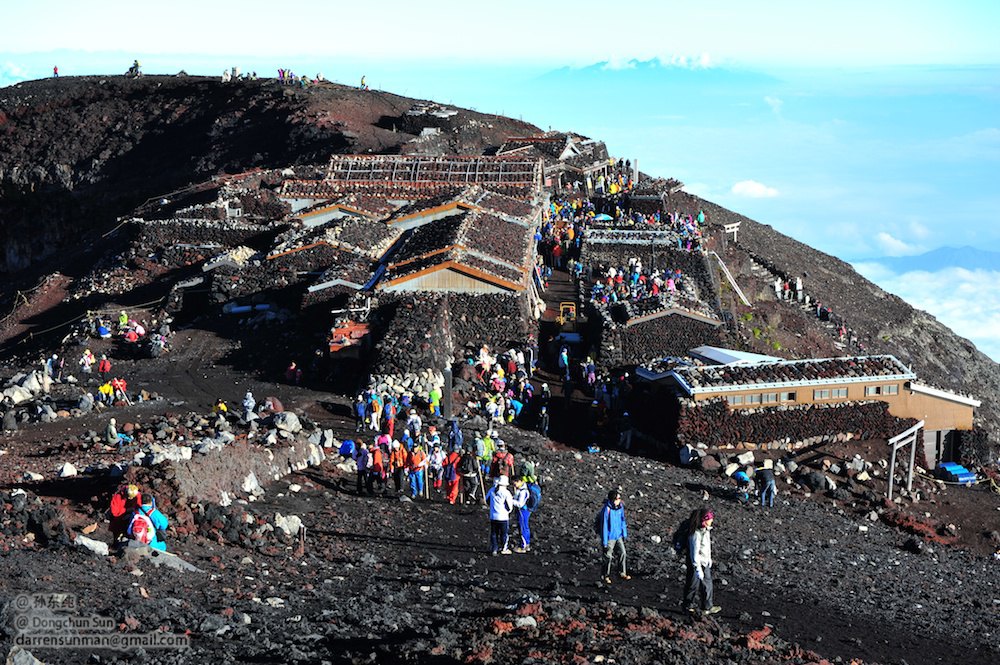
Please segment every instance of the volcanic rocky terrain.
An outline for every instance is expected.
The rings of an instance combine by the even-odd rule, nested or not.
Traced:
[[[389,321],[366,366],[309,364],[327,321],[268,311],[238,319],[220,311],[230,288],[206,287],[199,313],[174,322],[169,354],[140,358],[115,341],[86,338],[80,326],[64,325],[87,309],[129,309],[150,321],[163,313],[142,308],[162,295],[129,285],[154,283],[166,264],[181,271],[210,259],[191,225],[191,244],[152,258],[134,255],[116,227],[137,210],[153,217],[161,197],[213,176],[290,168],[303,179],[337,153],[421,153],[479,155],[496,149],[506,138],[539,131],[519,121],[460,110],[441,131],[426,133],[407,112],[417,101],[328,83],[297,89],[266,80],[231,83],[189,76],[132,79],[108,76],[29,82],[0,90],[0,232],[4,240],[0,380],[28,394],[0,441],[0,643],[16,662],[79,663],[908,663],[1000,663],[1000,563],[990,555],[1000,546],[1000,497],[987,482],[971,487],[948,486],[922,473],[902,499],[885,500],[887,436],[895,424],[875,405],[850,412],[863,421],[846,424],[834,409],[822,417],[866,436],[837,436],[790,453],[708,447],[702,470],[680,469],[641,436],[630,453],[590,449],[581,414],[590,400],[580,391],[553,403],[552,440],[512,425],[499,428],[518,460],[535,460],[544,496],[532,552],[491,558],[486,551],[488,517],[480,505],[450,505],[434,490],[429,500],[356,494],[353,462],[339,455],[340,442],[355,437],[350,405],[365,372],[422,363],[450,338],[457,351],[528,334],[520,303],[503,297],[424,296],[395,300],[379,313]],[[711,307],[731,315],[725,330],[695,328],[677,349],[712,338],[748,350],[800,357],[839,356],[836,336],[810,313],[765,296],[774,277],[808,274],[805,289],[843,318],[868,353],[891,353],[937,386],[976,395],[984,404],[964,454],[988,471],[996,456],[1000,367],[939,323],[856,275],[849,266],[712,203],[673,191],[668,205],[686,212],[704,208],[713,227],[741,219],[739,241],[718,248],[756,307],[743,319],[730,293],[699,278],[698,289],[721,292]],[[671,547],[673,529],[694,507],[715,509],[716,600],[724,610],[711,618],[694,617],[679,609],[684,566]],[[172,522],[166,539],[175,557],[101,548],[112,540],[106,514],[110,495],[121,482],[135,482],[155,495]],[[99,634],[122,638],[158,633],[189,638],[188,649],[15,646],[22,619],[93,615],[105,619]],[[609,489],[621,486],[629,519],[629,581],[602,584],[592,517]],[[107,408],[80,401],[87,379],[70,366],[84,346],[109,355],[139,401]],[[779,499],[770,510],[740,504],[723,470],[747,456],[779,462]],[[317,272],[333,251],[289,258],[288,285],[266,284],[280,299],[299,274]],[[234,412],[245,391],[281,401],[258,422],[247,423]],[[37,361],[55,352],[68,356],[66,380],[47,385]],[[124,451],[103,445],[103,430],[112,415],[136,443]],[[637,327],[623,334],[625,349],[650,348],[663,335]],[[291,385],[281,375],[290,357],[308,368],[302,385]],[[486,423],[466,412],[461,419],[467,441]],[[220,396],[233,408],[228,417],[210,414]],[[766,433],[772,425],[761,415],[751,426]],[[659,403],[634,404],[661,418]],[[536,382],[559,380],[544,366]],[[433,326],[447,314],[449,331]]]

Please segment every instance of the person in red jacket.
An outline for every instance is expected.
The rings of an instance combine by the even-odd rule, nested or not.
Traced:
[[[98,363],[98,372],[101,378],[101,383],[107,382],[107,381],[111,371],[111,364],[106,355],[102,354],[102,355]]]
[[[110,531],[115,539],[123,539],[133,514],[142,504],[142,497],[137,485],[131,484],[126,486],[122,485],[111,498],[109,510],[111,516],[110,521]]]
[[[461,461],[461,456],[454,448],[445,458],[443,466],[443,478],[445,482],[446,492],[446,496],[450,504],[455,504],[458,494],[461,478],[458,469],[459,462]]]
[[[492,457],[490,469],[490,477],[495,479],[501,476],[506,476],[509,478],[513,476],[514,466],[514,459],[512,454],[507,451],[506,443],[502,441],[497,441],[497,449]]]

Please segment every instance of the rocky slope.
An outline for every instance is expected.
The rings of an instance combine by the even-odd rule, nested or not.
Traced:
[[[189,76],[128,78],[108,77],[72,77],[26,82],[0,90],[0,247],[0,273],[18,271],[84,237],[93,237],[148,198],[221,173],[300,164],[322,164],[334,153],[395,153],[417,138],[422,128],[420,120],[403,122],[403,114],[419,100],[327,83],[302,88],[278,85],[274,79],[223,84],[216,79]],[[530,134],[539,130],[521,121],[462,110],[435,136],[419,141],[421,152],[479,154],[511,135]]]

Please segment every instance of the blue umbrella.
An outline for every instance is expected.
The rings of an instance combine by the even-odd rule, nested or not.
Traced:
[[[594,221],[612,221],[613,219],[611,216],[603,213],[594,217]]]

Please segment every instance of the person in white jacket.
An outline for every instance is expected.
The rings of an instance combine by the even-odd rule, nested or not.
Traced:
[[[688,526],[687,585],[685,597],[685,606],[691,611],[697,611],[695,604],[700,600],[702,614],[716,614],[722,609],[713,602],[711,531],[714,520],[714,514],[710,509],[702,508],[692,512]]]
[[[490,549],[492,557],[498,554],[508,555],[513,553],[509,547],[509,522],[510,514],[514,507],[514,498],[508,489],[509,481],[508,476],[502,475],[496,478],[493,486],[487,493],[485,498],[490,514]]]

